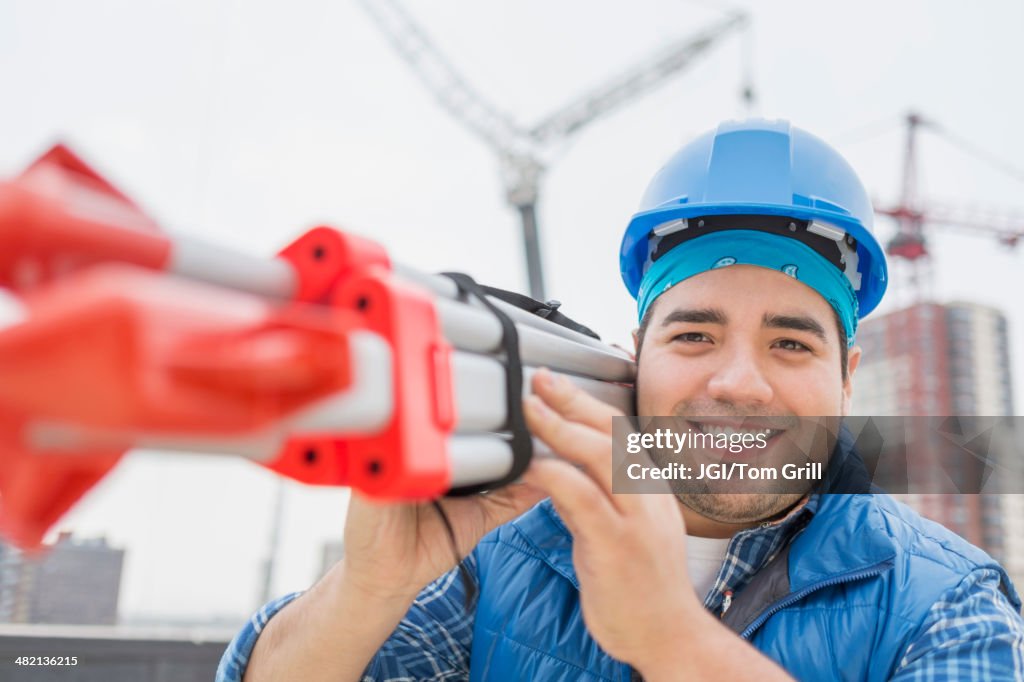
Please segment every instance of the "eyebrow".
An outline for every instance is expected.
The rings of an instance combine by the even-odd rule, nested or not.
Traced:
[[[714,324],[723,325],[727,324],[728,318],[721,309],[713,308],[689,309],[677,308],[666,315],[663,319],[660,326],[664,327],[676,323],[707,324]]]
[[[811,317],[800,315],[782,315],[766,313],[762,319],[762,326],[767,328],[784,329],[807,332],[812,334],[817,337],[823,342],[827,343],[827,339],[824,327],[818,321]]]
[[[811,333],[825,343],[829,342],[824,327],[812,317],[803,315],[792,315],[765,313],[762,318],[762,326],[766,328],[791,330]],[[708,324],[727,325],[728,317],[721,309],[715,308],[686,309],[678,307],[666,315],[661,322],[660,326],[665,327],[675,323]]]

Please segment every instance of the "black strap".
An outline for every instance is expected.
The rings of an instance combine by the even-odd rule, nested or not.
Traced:
[[[550,321],[558,325],[599,340],[599,335],[587,327],[573,320],[560,311],[561,302],[556,300],[550,300],[546,302],[542,302],[520,293],[481,285],[484,292],[491,296]]]
[[[842,260],[842,253],[836,242],[829,238],[807,231],[810,221],[782,216],[758,215],[727,215],[696,216],[688,219],[689,228],[665,235],[660,241],[651,256],[652,262],[659,259],[675,247],[685,242],[711,233],[739,229],[759,231],[795,239],[811,248],[842,272],[845,267]],[[855,241],[849,245],[855,248]]]
[[[527,469],[532,459],[533,453],[532,439],[527,427],[522,403],[523,375],[518,335],[515,325],[509,316],[488,300],[485,289],[465,273],[446,272],[440,273],[454,281],[462,295],[476,297],[492,313],[502,326],[502,343],[505,353],[507,421],[511,437],[511,447],[513,455],[512,467],[506,476],[497,481],[454,488],[448,492],[449,496],[463,496],[500,488],[517,480]]]

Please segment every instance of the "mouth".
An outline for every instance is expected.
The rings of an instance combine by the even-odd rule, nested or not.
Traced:
[[[744,420],[706,419],[686,419],[693,430],[702,433],[718,436],[724,435],[731,440],[737,435],[741,437],[748,434],[756,437],[760,434],[767,442],[783,433],[788,429],[772,424],[763,420],[748,419]]]

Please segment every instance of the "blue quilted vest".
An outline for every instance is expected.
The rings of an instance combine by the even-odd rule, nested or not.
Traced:
[[[1018,611],[1021,603],[1003,570],[991,557],[954,534],[884,495],[824,495],[812,520],[790,545],[739,594],[727,615],[730,627],[800,680],[886,680],[893,673],[924,616],[944,591],[957,585],[972,570],[982,567],[1000,570],[1011,602]],[[572,538],[548,500],[485,537],[477,547],[480,588],[471,655],[471,680],[631,680],[632,669],[603,652],[584,626],[572,556]]]

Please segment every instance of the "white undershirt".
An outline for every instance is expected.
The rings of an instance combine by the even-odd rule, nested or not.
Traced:
[[[706,538],[687,535],[687,561],[690,579],[695,589],[698,599],[703,600],[713,585],[724,561],[731,538]]]

